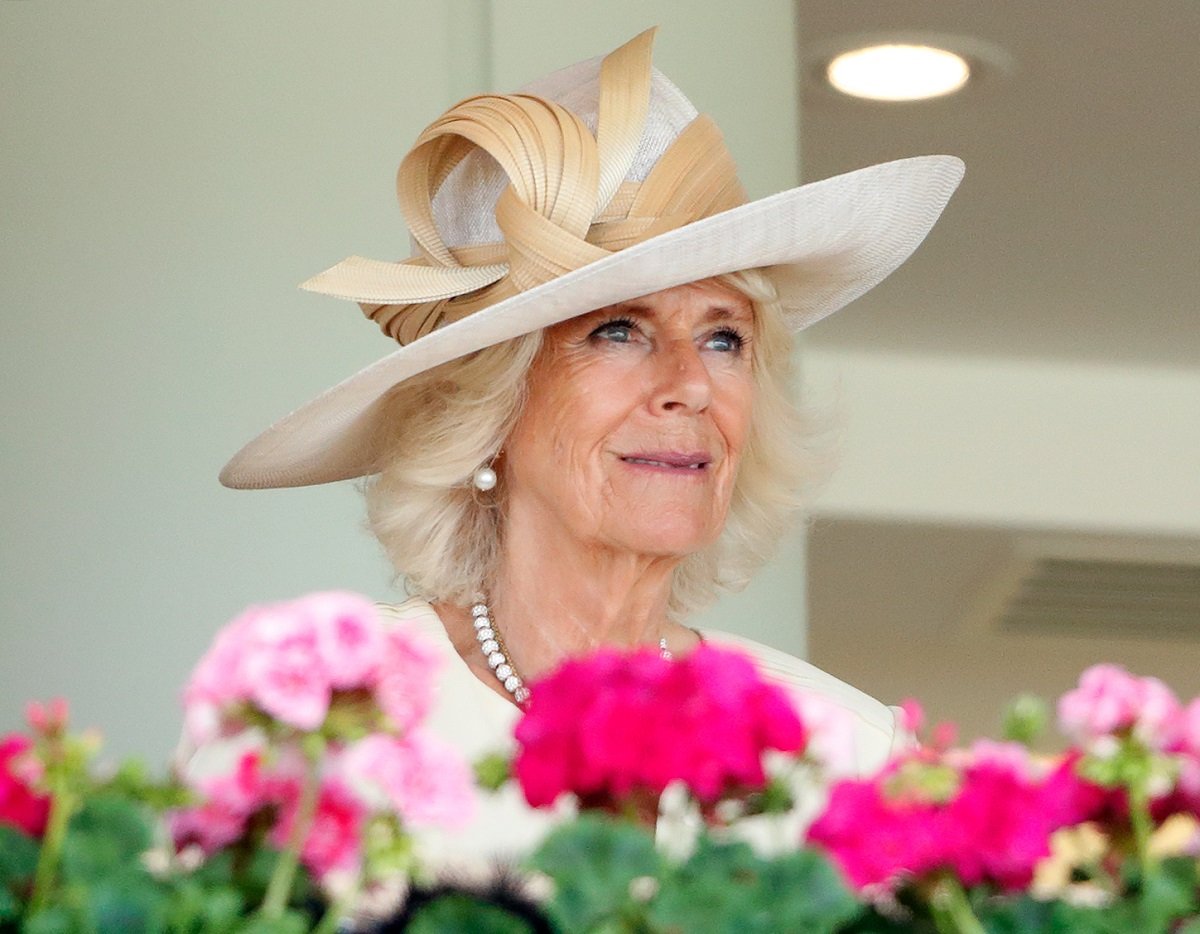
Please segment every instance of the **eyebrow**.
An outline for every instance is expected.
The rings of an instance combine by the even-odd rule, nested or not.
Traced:
[[[704,321],[722,321],[737,320],[744,321],[753,320],[753,314],[748,308],[744,310],[732,308],[724,305],[717,305],[709,309],[705,316]],[[654,312],[650,307],[636,301],[622,302],[609,307],[610,312],[620,311],[642,316],[648,316]]]

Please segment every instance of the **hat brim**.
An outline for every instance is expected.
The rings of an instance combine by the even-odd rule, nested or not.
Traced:
[[[372,474],[377,460],[382,398],[392,387],[428,369],[489,346],[622,301],[729,272],[767,267],[776,283],[789,324],[797,331],[842,308],[887,277],[916,249],[936,221],[962,178],[964,166],[957,157],[937,155],[909,158],[860,169],[763,198],[660,235],[471,314],[390,353],[274,423],[244,447],[226,464],[219,478],[228,488],[255,489],[313,485]]]

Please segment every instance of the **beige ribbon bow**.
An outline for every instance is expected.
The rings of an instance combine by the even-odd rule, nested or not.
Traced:
[[[697,116],[671,143],[642,183],[625,181],[640,142],[649,108],[653,28],[604,57],[601,67],[596,137],[576,114],[557,103],[530,95],[482,95],[461,101],[423,131],[400,166],[396,182],[400,205],[420,254],[399,264],[352,257],[302,285],[310,290],[359,300],[365,313],[400,344],[408,344],[436,328],[657,235],[746,202],[745,194],[718,128],[707,116]],[[497,243],[455,248],[445,244],[434,222],[432,200],[453,169],[476,147],[492,157],[510,180],[495,205],[495,221],[505,239]]]

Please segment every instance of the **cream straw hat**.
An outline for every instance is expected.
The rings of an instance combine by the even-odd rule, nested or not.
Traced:
[[[798,331],[837,310],[879,283],[906,259],[925,237],[963,176],[962,161],[950,156],[921,156],[873,166],[748,202],[719,131],[651,63],[652,29],[606,56],[562,69],[512,95],[480,95],[457,104],[426,129],[400,165],[396,191],[412,236],[414,256],[398,263],[351,257],[301,285],[308,290],[355,301],[400,347],[275,423],[236,454],[219,477],[230,488],[265,488],[309,485],[368,475],[376,470],[383,398],[395,384],[444,362],[607,305],[724,273],[762,267],[775,282],[789,323]]]

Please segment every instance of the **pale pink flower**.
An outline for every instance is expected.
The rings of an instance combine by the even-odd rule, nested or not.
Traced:
[[[36,733],[46,736],[57,735],[65,729],[69,714],[68,702],[62,697],[55,697],[45,704],[35,701],[30,701],[26,707],[26,719],[30,726]]]
[[[1087,669],[1081,676],[1078,687],[1064,694],[1058,702],[1058,721],[1063,733],[1088,750],[1107,738],[1127,731],[1152,749],[1164,749],[1174,743],[1179,733],[1181,713],[1178,701],[1167,686],[1156,678],[1138,678],[1118,665],[1100,664]]]
[[[979,739],[972,744],[967,752],[966,761],[977,766],[993,766],[1005,769],[1027,781],[1035,779],[1041,771],[1033,759],[1028,747],[1018,742],[1009,741],[1001,742],[988,739]]]
[[[856,728],[854,714],[824,695],[805,692],[796,695],[796,706],[800,719],[809,733],[805,756],[818,762],[827,778],[838,778],[857,774],[858,767],[855,736]]]
[[[414,727],[425,717],[433,703],[437,676],[442,660],[437,647],[421,634],[413,629],[395,626],[385,630],[374,692],[377,704],[390,719],[397,730],[404,732]]]
[[[198,746],[211,742],[220,736],[225,719],[222,715],[221,705],[197,692],[185,691],[183,699],[184,707],[184,733],[192,746]]]
[[[362,596],[346,592],[323,592],[309,595],[296,602],[297,607],[310,615],[315,626],[318,650],[333,689],[357,689],[365,687],[373,680],[380,664],[384,641],[382,625],[374,604]]]
[[[283,722],[299,729],[309,731],[317,729],[325,719],[331,698],[330,679],[318,648],[317,629],[311,617],[297,604],[280,604],[262,609],[251,621],[245,633],[241,668],[250,699],[263,711]]]
[[[900,727],[911,735],[916,736],[921,733],[925,726],[926,718],[923,706],[916,698],[907,698],[900,702]]]
[[[1063,695],[1059,700],[1057,709],[1060,728],[1067,736],[1084,744],[1093,739],[1131,726],[1136,716],[1138,697],[1137,679],[1119,666],[1100,663],[1085,670],[1080,678],[1079,686]]]
[[[243,671],[246,635],[253,621],[263,610],[259,607],[250,607],[221,629],[215,637],[212,644],[196,665],[183,691],[182,699],[185,711],[185,732],[192,744],[197,745],[211,741],[224,732],[240,729],[244,725],[230,720],[230,711],[237,703],[248,700],[249,693]]]
[[[404,770],[405,751],[401,742],[396,737],[376,733],[367,736],[349,745],[338,755],[334,768],[339,779],[370,810],[383,811],[392,807],[394,798],[393,787],[399,784],[399,776]]]
[[[1139,679],[1138,713],[1133,726],[1134,735],[1149,747],[1160,750],[1175,744],[1183,727],[1183,710],[1174,692],[1162,681],[1152,676]]]
[[[1181,713],[1179,720],[1179,741],[1185,751],[1195,757],[1200,758],[1200,696],[1191,701]]]
[[[474,816],[476,804],[471,769],[456,749],[424,731],[412,729],[403,739],[377,734],[369,736],[351,745],[341,757],[338,768],[339,776],[369,810],[396,812],[407,825],[455,828],[465,826]]]

